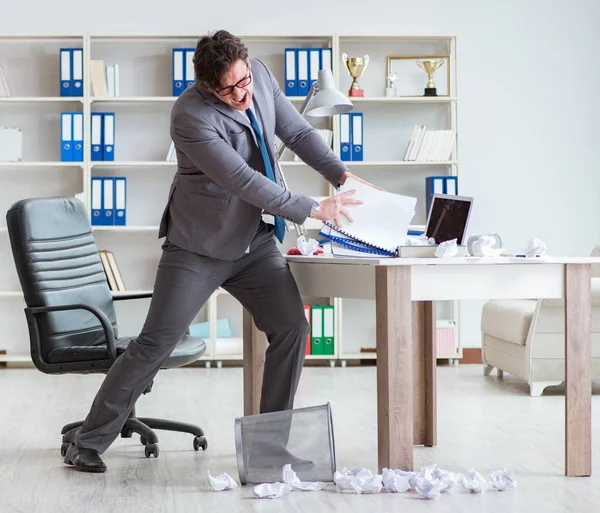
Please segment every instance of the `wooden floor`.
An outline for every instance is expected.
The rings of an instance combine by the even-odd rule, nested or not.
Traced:
[[[217,493],[210,489],[207,473],[225,472],[238,479],[232,430],[235,417],[242,411],[241,368],[198,368],[164,371],[158,374],[153,391],[138,402],[139,415],[181,419],[203,425],[210,447],[206,453],[193,451],[191,436],[160,432],[160,458],[145,459],[139,438],[118,439],[103,456],[109,471],[100,475],[79,473],[64,465],[59,450],[61,425],[84,417],[102,377],[98,376],[46,376],[33,369],[0,369],[0,512],[89,512],[191,512],[282,511],[337,512],[422,511],[465,512],[596,511],[600,502],[600,469],[598,443],[593,443],[593,473],[591,478],[564,478],[564,397],[559,387],[538,398],[530,398],[525,383],[506,375],[504,380],[484,376],[480,364],[438,368],[439,406],[439,447],[416,449],[415,462],[417,466],[437,463],[440,467],[462,473],[473,467],[485,474],[500,468],[512,469],[518,480],[518,489],[502,492],[490,491],[483,495],[454,492],[427,501],[414,494],[349,495],[337,492],[333,484],[323,492],[293,492],[277,500],[259,500],[252,497],[252,487]],[[305,368],[296,406],[332,403],[338,467],[376,467],[375,367],[321,368]],[[600,391],[595,391],[592,405],[594,442],[600,435]]]

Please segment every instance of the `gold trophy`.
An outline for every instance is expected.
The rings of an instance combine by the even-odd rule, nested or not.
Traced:
[[[420,67],[427,73],[428,77],[428,81],[425,88],[424,92],[424,96],[437,96],[436,86],[433,81],[433,75],[437,69],[439,69],[444,63],[444,59],[439,59],[437,60],[429,60],[417,61],[416,64]]]
[[[368,54],[363,57],[353,57],[349,58],[346,53],[343,53],[342,58],[345,65],[350,75],[353,79],[348,95],[351,97],[364,97],[364,90],[360,88],[360,87],[356,79],[363,74],[367,67],[369,62],[369,58]]]

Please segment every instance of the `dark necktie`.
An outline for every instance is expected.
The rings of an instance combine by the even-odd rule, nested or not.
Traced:
[[[247,109],[246,112],[249,118],[252,127],[255,133],[259,148],[262,156],[265,169],[265,175],[274,182],[276,181],[272,166],[264,139],[255,116],[251,109]],[[274,216],[275,220],[275,235],[280,242],[283,242],[285,231],[285,220],[279,216]]]

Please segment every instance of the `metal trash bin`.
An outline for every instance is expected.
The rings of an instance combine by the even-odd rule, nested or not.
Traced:
[[[280,482],[282,478],[282,468],[289,463],[301,481],[315,481],[332,482],[336,468],[335,457],[335,448],[332,419],[331,407],[329,403],[323,405],[235,418],[235,442],[239,476],[241,484],[254,484]]]

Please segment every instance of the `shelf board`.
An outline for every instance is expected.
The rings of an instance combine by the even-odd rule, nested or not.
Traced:
[[[458,165],[459,161],[343,161],[344,165],[351,167],[388,167],[411,166],[427,166],[436,165],[441,166],[454,165]],[[287,161],[279,161],[280,164],[285,167],[294,167],[309,166],[305,162]]]
[[[419,104],[422,103],[449,103],[457,100],[457,98],[453,96],[442,96],[432,97],[417,96],[413,97],[349,97],[348,99],[353,103],[381,103],[385,104],[390,103],[406,103],[410,104],[415,103]]]
[[[150,294],[154,292],[151,290],[126,290],[124,291],[111,291],[111,296],[116,297],[125,295],[146,294]]]
[[[57,40],[79,40],[83,41],[85,36],[83,34],[79,35],[75,34],[50,34],[46,35],[42,34],[5,34],[0,36],[0,40],[46,40],[50,41]]]
[[[83,97],[48,97],[44,96],[38,97],[20,97],[0,97],[0,103],[47,103],[58,102],[62,103],[71,102],[83,102]]]
[[[90,101],[94,103],[163,103],[174,102],[179,97],[173,96],[141,96],[137,97],[92,97]]]
[[[91,165],[93,168],[112,167],[168,167],[177,166],[177,161],[93,161]]]
[[[0,363],[12,363],[31,364],[32,362],[31,356],[28,354],[0,354]]]
[[[343,360],[365,359],[376,359],[377,357],[376,353],[350,353],[348,354],[343,354],[339,355],[338,359]]]
[[[458,165],[458,161],[346,161],[343,163],[349,167],[384,167],[413,166],[450,165]]]
[[[314,355],[310,354],[312,355],[305,355],[305,359],[308,360],[337,360],[339,356],[333,355]]]
[[[51,167],[76,168],[82,168],[83,164],[82,162],[72,162],[50,161],[22,161],[16,162],[0,161],[0,167],[11,167],[28,168]]]
[[[102,231],[125,232],[148,232],[157,231],[160,227],[157,225],[130,225],[126,226],[104,225],[92,225],[92,231]]]
[[[279,163],[280,165],[285,166],[296,167],[307,166],[309,165],[302,161],[281,161],[280,159]]]
[[[0,297],[17,297],[21,298],[23,297],[23,293],[20,291],[0,291]]]

